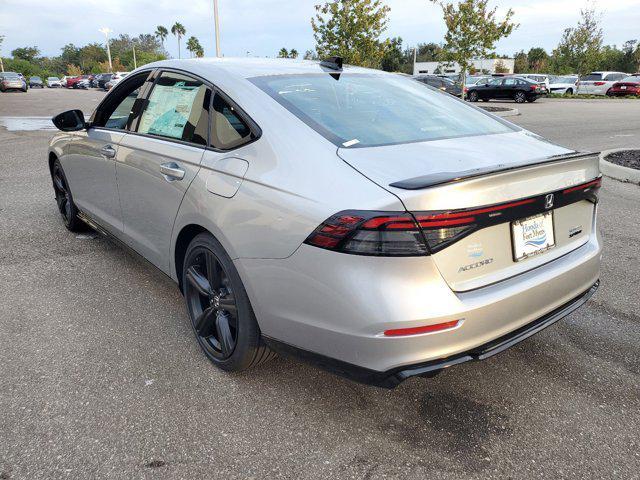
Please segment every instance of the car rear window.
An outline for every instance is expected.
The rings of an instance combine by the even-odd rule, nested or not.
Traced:
[[[468,106],[454,97],[435,91],[408,77],[386,74],[323,74],[325,73],[255,77],[250,80],[284,107],[316,131],[338,146],[367,147],[435,140],[455,137],[504,133],[514,131],[517,127],[512,127],[475,108]]]

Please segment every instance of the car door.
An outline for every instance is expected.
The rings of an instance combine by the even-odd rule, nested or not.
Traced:
[[[209,113],[212,91],[204,82],[188,74],[165,70],[158,75],[145,101],[145,105],[131,133],[121,141],[116,164],[117,183],[123,215],[123,226],[126,242],[153,264],[169,274],[170,265],[169,253],[172,228],[180,204],[189,185],[197,173],[208,141]]]
[[[515,94],[518,89],[518,80],[515,78],[505,78],[502,83],[501,88],[500,98],[514,98]]]
[[[484,95],[481,95],[482,98],[495,99],[504,98],[502,90],[502,84],[503,78],[494,78],[488,82],[486,87],[482,88]]]
[[[99,105],[89,122],[89,128],[79,132],[70,143],[64,166],[77,206],[102,227],[116,236],[122,231],[123,223],[115,176],[115,159],[121,142],[127,133],[127,129],[135,102],[150,71],[138,75],[115,90]]]

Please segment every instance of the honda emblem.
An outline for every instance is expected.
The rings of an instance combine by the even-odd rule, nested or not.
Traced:
[[[545,208],[548,209],[552,208],[554,204],[554,195],[552,194],[547,194],[545,198]]]

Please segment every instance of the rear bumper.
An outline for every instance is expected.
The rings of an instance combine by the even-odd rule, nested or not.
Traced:
[[[591,287],[560,307],[530,323],[501,337],[464,352],[435,360],[397,368],[382,372],[371,370],[297,348],[270,338],[265,338],[266,343],[273,349],[281,353],[290,354],[326,369],[332,372],[358,382],[385,388],[395,388],[403,381],[414,376],[431,377],[436,375],[446,368],[455,365],[471,361],[485,360],[523,341],[565,317],[583,305],[596,291],[599,286],[598,280]]]
[[[503,338],[560,309],[590,289],[599,277],[601,246],[599,236],[593,233],[586,244],[546,264],[497,283],[466,292],[454,292],[444,280],[431,257],[383,258],[341,254],[303,245],[288,259],[238,259],[234,261],[249,295],[263,335],[280,343],[349,365],[376,372],[383,376],[389,371],[396,372],[447,359],[463,357]],[[458,328],[437,333],[392,337],[382,334],[387,329],[407,328],[448,322],[455,320],[464,320]]]

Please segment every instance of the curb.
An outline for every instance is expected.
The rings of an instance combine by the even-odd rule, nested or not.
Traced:
[[[631,148],[618,148],[616,149],[606,150],[601,152],[599,156],[599,163],[601,172],[605,175],[611,178],[624,182],[634,183],[640,185],[640,170],[633,169],[628,167],[621,166],[605,160],[604,157],[612,153],[623,151],[634,150]]]
[[[515,108],[511,108],[506,111],[491,111],[484,109],[487,112],[500,117],[507,117],[516,116],[520,115],[520,114],[519,110]],[[478,108],[483,108],[480,106],[478,106]]]

